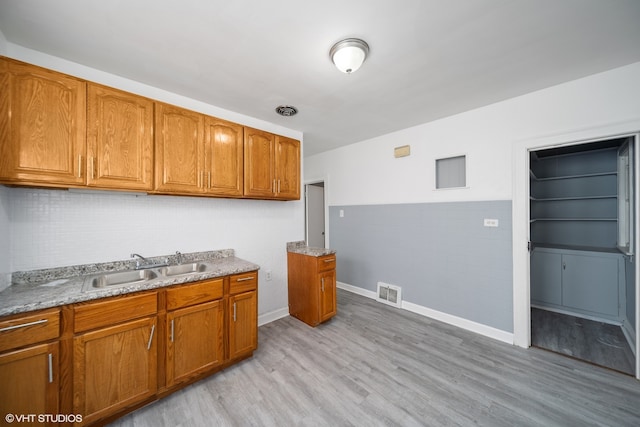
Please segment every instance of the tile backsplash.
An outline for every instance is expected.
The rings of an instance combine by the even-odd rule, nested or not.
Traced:
[[[304,206],[302,201],[289,202],[165,196],[102,191],[75,191],[0,187],[0,273],[4,273],[129,259],[133,252],[146,256],[174,253],[178,250],[184,253],[229,248],[235,249],[237,256],[260,265],[263,271],[272,270],[273,282],[278,281],[271,294],[260,295],[260,303],[271,298],[282,299],[286,294],[286,261],[285,242],[302,239],[304,235]],[[272,303],[279,309],[286,300]],[[271,304],[267,303],[261,309],[268,309]]]

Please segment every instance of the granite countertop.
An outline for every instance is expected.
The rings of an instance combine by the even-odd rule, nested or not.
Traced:
[[[199,262],[207,265],[207,271],[167,277],[159,273],[156,278],[126,286],[116,286],[105,288],[95,288],[87,286],[88,282],[97,275],[107,272],[127,271],[135,269],[135,260],[130,260],[96,264],[89,264],[25,272],[12,273],[12,285],[0,292],[0,316],[21,313],[124,294],[224,276],[258,270],[260,266],[236,257],[233,249],[182,254],[181,263]],[[152,262],[163,262],[168,260],[170,265],[178,264],[176,255],[148,258]],[[159,269],[153,269],[156,273]]]
[[[315,257],[319,257],[329,255],[336,254],[336,251],[332,249],[313,247],[307,246],[305,241],[299,241],[295,242],[287,242],[287,252],[291,252]]]

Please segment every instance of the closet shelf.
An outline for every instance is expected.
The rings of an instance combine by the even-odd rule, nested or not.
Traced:
[[[562,221],[585,222],[616,222],[618,218],[537,218],[529,220],[531,224],[537,221]]]
[[[533,201],[541,202],[552,201],[560,201],[583,200],[607,199],[617,199],[617,195],[602,195],[598,196],[581,196],[563,197],[559,197],[543,198],[529,197]]]
[[[607,172],[584,174],[570,175],[549,177],[543,178],[538,178],[531,172],[533,179],[539,182],[560,180],[575,179],[604,176],[616,176],[618,171],[610,171],[612,172]]]

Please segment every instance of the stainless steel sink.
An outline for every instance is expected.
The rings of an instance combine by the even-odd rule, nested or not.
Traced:
[[[98,288],[96,289],[120,286],[131,285],[157,278],[157,273],[149,269],[145,270],[125,271],[120,272],[106,273],[90,278],[88,283],[85,283],[85,288]]]
[[[197,263],[182,264],[163,267],[158,270],[163,275],[168,277],[173,276],[203,272],[207,270],[207,265],[203,263]]]

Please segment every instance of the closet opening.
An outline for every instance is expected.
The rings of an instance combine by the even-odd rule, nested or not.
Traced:
[[[583,360],[635,376],[636,298],[635,256],[637,244],[634,240],[634,164],[635,136],[628,136],[575,145],[530,151],[530,269],[531,345]]]

